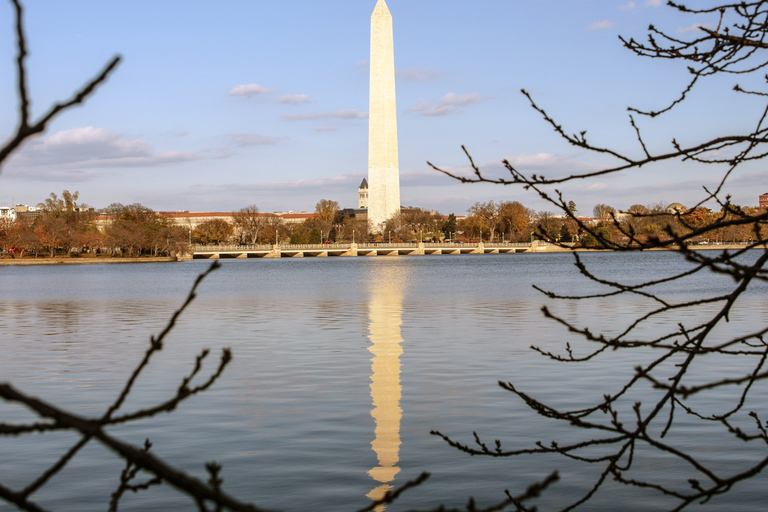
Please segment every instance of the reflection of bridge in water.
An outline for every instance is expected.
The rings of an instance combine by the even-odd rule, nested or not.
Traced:
[[[285,244],[275,245],[254,245],[208,246],[196,245],[192,246],[192,257],[196,259],[243,258],[317,257],[388,256],[458,254],[491,254],[524,252],[543,249],[536,240],[533,244],[527,243],[496,242],[492,243],[347,243],[289,245]]]

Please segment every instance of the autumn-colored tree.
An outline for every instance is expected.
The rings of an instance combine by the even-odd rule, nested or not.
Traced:
[[[49,197],[44,200],[44,202],[38,204],[38,208],[44,211],[46,216],[61,218],[68,220],[76,214],[79,208],[76,202],[79,197],[79,192],[70,193],[68,190],[63,190],[61,199],[54,193],[50,193]]]
[[[155,214],[152,210],[137,203],[128,206],[117,203],[113,203],[108,206],[106,210],[111,218],[111,222],[106,229],[106,244],[110,247],[129,257],[139,256],[147,245],[148,236],[144,224]]]
[[[189,231],[187,226],[176,226],[173,220],[158,216],[152,209],[138,203],[123,205],[119,203],[113,203],[105,209],[111,220],[106,229],[104,244],[130,257],[136,257],[145,252],[157,257],[162,254],[168,255],[181,251],[187,244]]]
[[[93,232],[92,220],[93,216],[92,210],[85,205],[76,203],[79,197],[78,191],[71,193],[67,190],[63,190],[61,198],[52,192],[44,202],[38,204],[38,208],[43,212],[36,218],[32,227],[34,232],[38,238],[39,245],[47,249],[51,257],[55,256],[56,251],[60,246],[66,253],[70,253],[74,250],[79,251],[84,244],[84,236],[89,232]]]
[[[314,217],[310,221],[311,227],[316,228],[325,234],[329,233],[336,220],[339,209],[339,204],[335,201],[325,199],[321,199],[316,205]]]
[[[185,246],[187,241],[187,232],[186,227],[178,226],[170,219],[155,215],[144,224],[145,232],[147,236],[147,246],[151,251],[153,256],[157,257],[162,254],[169,254],[181,251],[183,246]]]
[[[683,221],[686,227],[692,230],[709,224],[714,220],[709,209],[702,207],[698,207],[684,213],[681,217],[681,221]]]
[[[129,257],[139,256],[146,245],[147,241],[147,237],[145,232],[140,223],[130,220],[124,220],[122,221],[114,222],[106,229],[108,244],[111,246],[119,249],[121,253]]]
[[[202,223],[193,230],[192,236],[194,241],[204,245],[217,245],[228,242],[230,238],[234,235],[234,230],[231,224],[221,219],[213,219]]]
[[[511,202],[505,201],[499,202],[498,211],[500,229],[506,233],[510,233],[511,238],[519,239],[521,234],[527,230],[529,225],[528,216],[525,208],[521,203],[516,201]]]
[[[489,242],[493,241],[494,235],[500,223],[499,210],[499,206],[493,200],[486,202],[477,202],[468,209],[469,217],[474,219],[469,224],[475,230],[479,231],[481,240],[485,231],[489,232]]]
[[[26,219],[18,219],[7,229],[7,248],[26,249],[33,252],[37,256],[42,248],[38,237],[34,232],[32,220]],[[25,253],[21,252],[15,254],[21,257]]]

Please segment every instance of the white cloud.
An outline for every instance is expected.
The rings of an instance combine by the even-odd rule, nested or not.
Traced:
[[[662,0],[647,0],[646,3],[647,6],[650,6],[657,7],[662,5]]]
[[[245,84],[243,85],[238,85],[232,88],[227,94],[233,96],[249,96],[273,93],[276,92],[276,89],[269,89],[257,84]]]
[[[419,112],[424,116],[445,116],[461,112],[460,110],[448,105],[442,105],[438,102],[421,99],[413,106],[406,111],[410,112],[412,111]]]
[[[619,6],[618,9],[623,11],[635,9],[636,5],[634,1],[631,1],[626,4]]]
[[[602,191],[608,189],[609,187],[606,183],[600,182],[590,184],[587,188],[587,190],[592,191]]]
[[[587,27],[587,30],[592,30],[609,29],[614,27],[614,22],[613,22],[605,20],[604,21],[600,21],[592,23],[592,24]]]
[[[438,101],[421,99],[412,107],[406,111],[412,111],[419,112],[424,116],[443,116],[455,114],[462,112],[462,109],[456,108],[478,103],[491,98],[481,96],[478,92],[468,94],[463,94],[449,93],[444,96]]]
[[[523,154],[508,158],[507,159],[514,168],[550,168],[559,164],[562,165],[562,158],[550,153],[539,153],[537,154]]]
[[[367,60],[362,60],[358,62],[357,62],[354,67],[357,68],[369,67],[369,61]]]
[[[267,145],[273,145],[277,143],[278,139],[277,137],[269,137],[256,134],[237,133],[229,134],[230,138],[236,146],[245,147]]]
[[[103,128],[95,128],[90,126],[57,132],[47,138],[37,138],[30,141],[24,146],[13,161],[15,166],[22,167],[94,168],[119,167],[141,167],[194,160],[200,158],[196,153],[173,151],[156,154],[151,145],[145,141],[136,139],[127,139],[123,133],[113,132]]]
[[[690,26],[686,27],[681,27],[677,29],[677,33],[693,33],[700,32],[702,27],[709,28],[707,29],[711,29],[715,26],[711,23],[695,23]]]
[[[399,69],[395,71],[396,79],[420,82],[433,81],[440,78],[440,72],[438,68],[434,67],[426,67],[424,68],[415,68]]]
[[[476,93],[464,94],[448,93],[441,99],[441,103],[451,105],[460,106],[464,106],[472,104],[478,103],[488,98],[482,96],[478,93],[474,92]]]
[[[304,94],[286,94],[275,98],[275,102],[283,104],[288,104],[295,105],[305,103],[311,103],[315,101],[309,96]]]
[[[330,126],[319,126],[314,130],[317,132],[330,132],[338,130],[334,127]]]
[[[286,114],[282,116],[284,120],[293,121],[308,120],[331,119],[366,119],[369,113],[351,109],[332,112],[294,115]]]

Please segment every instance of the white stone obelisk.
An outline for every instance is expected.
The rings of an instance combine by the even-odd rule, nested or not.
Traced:
[[[371,18],[369,127],[368,198],[368,220],[370,228],[374,231],[380,231],[384,222],[400,210],[400,196],[396,108],[394,55],[392,18],[385,0],[378,0]]]

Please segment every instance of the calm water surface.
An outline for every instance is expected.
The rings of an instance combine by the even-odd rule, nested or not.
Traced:
[[[501,439],[507,449],[528,447],[538,440],[579,438],[532,413],[519,400],[496,385],[507,380],[556,406],[591,405],[647,355],[616,353],[591,364],[567,365],[551,362],[529,349],[531,345],[561,352],[567,340],[583,352],[585,345],[559,325],[543,318],[540,309],[545,303],[562,316],[598,331],[618,332],[652,304],[637,298],[605,298],[587,302],[551,301],[532,288],[532,283],[568,296],[598,290],[576,272],[568,254],[498,255],[282,260],[228,260],[202,284],[197,298],[141,379],[125,410],[149,406],[171,397],[203,347],[213,349],[207,369],[214,369],[221,347],[231,347],[236,357],[221,380],[209,392],[189,400],[174,413],[110,430],[115,436],[139,444],[149,437],[155,454],[205,480],[204,462],[214,460],[224,465],[224,488],[234,496],[270,510],[357,511],[374,498],[427,470],[433,477],[389,509],[463,505],[471,495],[484,505],[502,500],[504,488],[516,492],[559,467],[563,478],[541,501],[541,510],[551,510],[583,493],[598,471],[555,458],[495,459],[462,455],[428,432],[434,428],[470,444],[473,430],[488,440]],[[160,331],[207,263],[197,261],[175,264],[0,267],[0,378],[31,394],[86,415],[101,415],[145,351],[150,335]],[[122,468],[112,455],[95,444],[88,447],[36,497],[40,505],[58,511],[105,510]],[[0,439],[0,482],[19,489],[56,460],[76,436],[60,433]],[[638,281],[682,269],[672,253],[588,254],[583,256],[600,276]],[[726,469],[735,461],[765,456],[760,447],[728,442],[682,417],[676,435],[684,447],[697,449]],[[585,510],[659,510],[666,502],[650,493],[618,492],[609,485]],[[724,334],[761,328],[768,316],[765,286],[749,290]],[[138,496],[126,496],[119,510],[194,510],[194,505],[164,486]],[[761,476],[703,510],[763,510],[765,479]],[[729,281],[707,274],[663,291],[676,300],[727,289]],[[0,422],[18,422],[33,418],[21,408],[0,403]],[[668,468],[670,462],[650,452],[637,461],[638,471]],[[660,319],[643,331],[651,335],[680,321],[693,322],[700,311],[688,317]],[[734,369],[721,361],[694,369],[708,378]],[[722,392],[711,405],[716,411],[734,397]],[[753,404],[765,413],[765,403]]]

